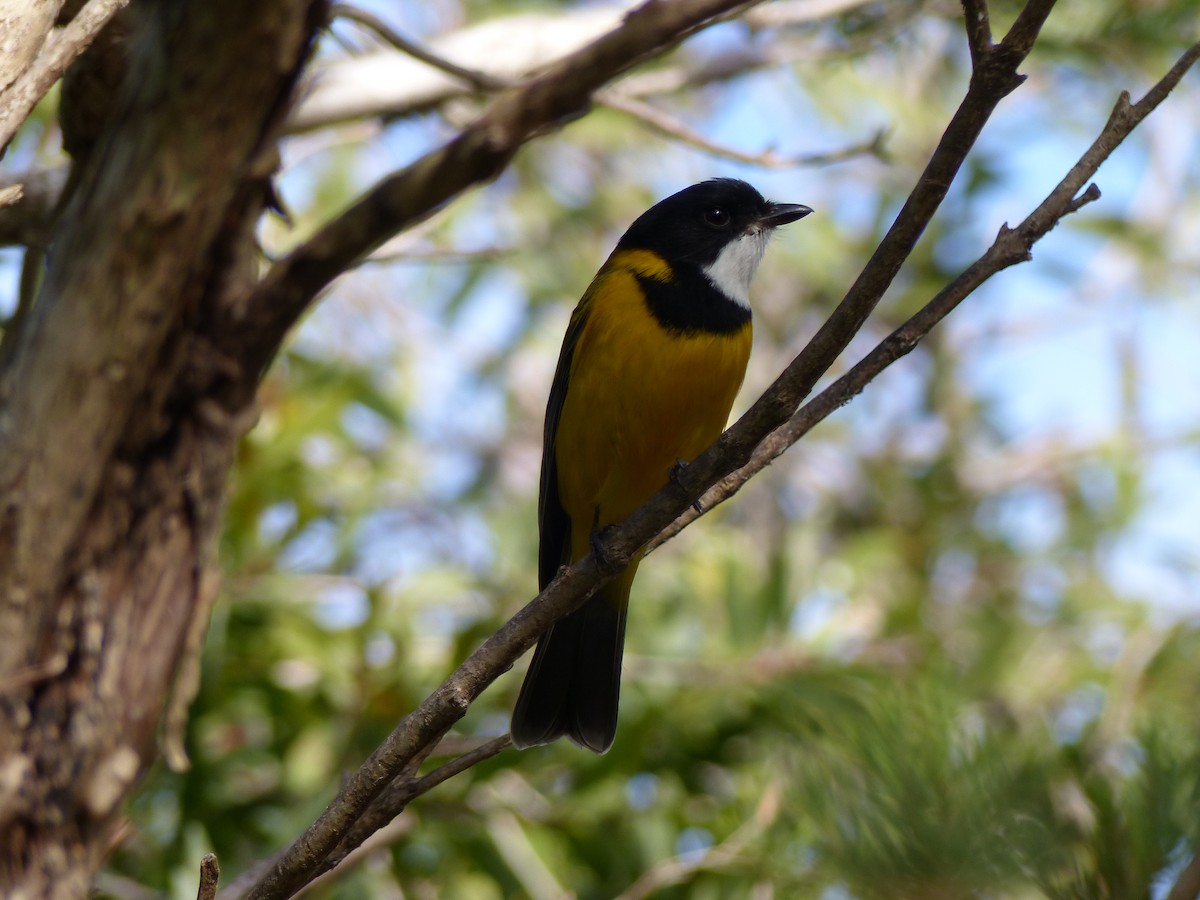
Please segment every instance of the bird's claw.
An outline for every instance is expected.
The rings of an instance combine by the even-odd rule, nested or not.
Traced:
[[[682,490],[687,491],[688,487],[682,483],[682,476],[688,465],[687,461],[678,458],[673,466],[669,469],[668,476],[671,482]],[[703,508],[699,498],[695,498],[691,503],[692,508],[698,515],[704,512]]]
[[[608,537],[617,529],[616,525],[610,524],[601,526],[595,523],[589,535],[589,544],[590,550],[595,559],[598,569],[606,573],[617,565],[607,550],[605,544]]]

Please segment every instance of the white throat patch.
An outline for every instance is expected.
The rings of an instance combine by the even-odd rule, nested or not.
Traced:
[[[765,230],[754,229],[724,246],[714,261],[703,270],[708,279],[727,297],[743,307],[749,308],[749,286],[765,250],[768,235]]]

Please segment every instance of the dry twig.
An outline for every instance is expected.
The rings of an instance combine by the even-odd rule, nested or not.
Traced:
[[[865,155],[883,157],[886,131],[878,130],[868,140],[837,150],[811,154],[783,155],[771,150],[755,154],[741,151],[711,141],[679,120],[642,101],[614,91],[604,91],[596,97],[598,104],[625,113],[664,137],[687,144],[713,156],[766,168],[778,169],[827,165]]]
[[[437,69],[465,82],[480,91],[497,91],[513,86],[509,81],[475,69],[464,67],[440,56],[420,44],[401,35],[378,17],[367,11],[348,4],[335,4],[331,9],[331,17],[352,21],[369,29],[394,48]]]
[[[63,74],[67,68],[90,44],[104,26],[130,0],[90,0],[59,33],[50,38],[30,67],[0,94],[0,150],[6,147],[39,100]]]
[[[414,759],[422,758],[486,687],[515,661],[551,623],[578,606],[711,486],[750,463],[757,453],[779,451],[852,397],[881,370],[911,350],[933,326],[991,274],[1029,258],[1029,249],[1061,219],[1098,196],[1094,187],[1079,193],[1102,160],[1167,94],[1200,53],[1198,44],[1136,105],[1123,97],[1096,143],[1045,201],[1015,229],[1004,228],[987,253],[860,363],[801,410],[800,404],[862,326],[936,211],[969,150],[998,103],[1024,80],[1017,72],[1054,4],[1052,0],[1030,0],[1000,44],[992,44],[976,19],[970,34],[975,64],[968,91],[909,198],[870,261],[825,325],[754,406],[708,450],[690,464],[679,483],[669,484],[625,522],[597,540],[598,551],[564,569],[544,591],[506,623],[393,731],[311,827],[279,858],[250,894],[256,898],[285,898],[362,841],[387,818],[378,797],[407,804]],[[279,336],[329,281],[394,230],[419,219],[466,186],[494,175],[523,141],[580,110],[600,82],[626,69],[632,61],[620,53],[640,55],[671,42],[670,28],[688,31],[717,14],[719,3],[687,5],[694,24],[638,17],[653,4],[632,13],[625,26],[639,29],[631,43],[620,28],[525,87],[507,95],[456,140],[388,180],[271,271],[255,296],[248,325],[259,343],[247,347],[249,353],[277,347]],[[428,786],[468,765],[465,757],[416,782]]]
[[[203,858],[200,865],[200,877],[197,896],[197,900],[213,900],[216,896],[220,872],[218,861],[216,855],[208,852]]]

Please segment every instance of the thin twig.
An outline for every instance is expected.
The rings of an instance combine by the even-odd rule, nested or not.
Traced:
[[[345,836],[312,873],[309,886],[336,868],[344,865],[366,847],[370,841],[399,816],[411,801],[427,793],[448,779],[501,752],[511,746],[511,739],[507,734],[484,742],[471,741],[471,748],[420,778],[402,775],[381,793]],[[282,853],[256,864],[241,875],[222,893],[222,897],[240,897],[281,860]],[[421,758],[455,752],[462,746],[463,739],[447,737],[440,741]],[[411,773],[414,768],[410,763],[407,769]]]
[[[397,818],[373,834],[340,863],[337,871],[328,871],[315,878],[297,893],[296,897],[308,897],[331,887],[330,882],[341,877],[344,872],[370,859],[372,855],[398,842],[409,835],[418,822],[415,818]],[[337,896],[337,891],[333,890],[318,896]]]
[[[329,871],[339,865],[376,832],[399,816],[413,800],[427,793],[450,778],[499,753],[511,746],[511,739],[507,734],[479,745],[419,778],[410,776],[398,778],[380,794],[318,869],[322,872]]]
[[[962,0],[968,45],[973,65],[978,65],[980,61],[992,47],[992,37],[986,0]]]
[[[558,618],[582,604],[601,584],[628,565],[634,553],[668,525],[710,485],[747,462],[759,442],[791,417],[811,388],[853,338],[898,271],[941,202],[967,154],[998,102],[1022,82],[1016,70],[1025,58],[1054,0],[1030,0],[1006,37],[982,63],[920,180],[867,267],[817,336],[744,418],[687,468],[687,478],[669,484],[627,520],[600,539],[601,550],[563,569],[546,590],[509,620],[395,728],[305,833],[290,847],[250,894],[257,900],[286,897],[311,877],[373,802],[415,756],[461,718],[481,691],[503,672]],[[577,115],[593,92],[645,54],[658,51],[737,6],[715,0],[646,5],[632,11],[618,29],[555,66],[523,88],[503,95],[484,116],[454,141],[389,179],[273,269],[252,298],[250,315],[229,327],[252,331],[254,340],[241,358],[266,365],[287,328],[329,281],[380,241],[389,227],[412,223],[462,189],[499,171],[522,143],[565,116]]]
[[[664,137],[682,142],[711,155],[765,168],[778,169],[826,165],[865,155],[882,157],[886,130],[879,129],[869,140],[834,151],[786,156],[771,150],[756,154],[743,152],[711,141],[679,120],[644,102],[612,91],[598,93],[596,100],[598,104],[625,113]]]
[[[420,779],[415,788],[415,796],[420,796],[452,777],[501,752],[511,746],[511,737],[507,734],[488,741],[463,754],[450,762],[439,767]]]
[[[450,264],[463,264],[501,259],[517,252],[516,248],[494,246],[475,249],[433,248],[427,249],[400,249],[390,250],[386,247],[381,248],[363,260],[362,266],[385,264],[419,263],[423,265]]]
[[[1021,82],[1016,69],[1028,52],[1052,4],[1049,0],[1030,0],[1003,42],[990,51],[973,76],[970,89],[921,179],[884,242],[891,253],[878,252],[824,329],[747,415],[689,467],[687,474],[697,487],[671,483],[622,524],[600,538],[601,550],[563,569],[546,590],[499,629],[394,730],[303,837],[289,848],[255,889],[255,897],[283,897],[305,882],[345,837],[375,797],[464,713],[481,691],[512,664],[550,624],[583,602],[598,586],[626,565],[634,552],[668,524],[710,484],[748,460],[755,446],[792,416],[801,399],[849,341],[882,294],[942,199],[951,180],[997,102]],[[992,249],[962,277],[967,280],[939,294],[907,332],[903,328],[880,353],[903,356],[940,318],[958,302],[953,295],[998,261],[1010,266],[1029,257],[1025,239],[1042,237],[1066,213],[1095,198],[1095,191],[1078,194],[1079,185],[1069,188],[1074,172],[1018,229],[1003,229]],[[825,391],[824,409],[815,400],[806,407],[817,422],[862,388],[858,387],[841,400]],[[1114,110],[1114,122],[1150,112],[1145,100],[1119,116]],[[1171,87],[1160,82],[1147,96],[1162,98]],[[1186,68],[1182,59],[1170,75],[1176,82]],[[1057,218],[1052,210],[1054,203],[1063,211]]]
[[[127,4],[130,0],[89,0],[86,4],[57,35],[47,40],[46,45],[30,67],[0,95],[0,152],[6,147],[38,102],[78,56],[86,49],[109,20]]]
[[[0,174],[0,196],[9,196],[12,188],[19,188],[19,196],[8,206],[0,205],[0,246],[17,245],[38,245],[44,247],[49,243],[50,222],[67,178],[67,165],[57,165],[53,167]]]
[[[366,27],[396,49],[456,78],[465,82],[480,91],[491,92],[502,90],[514,86],[512,82],[475,69],[461,66],[434,53],[416,42],[401,35],[378,17],[367,11],[348,4],[338,3],[331,8],[331,18],[345,19]]]
[[[661,861],[644,872],[617,900],[639,900],[656,895],[672,886],[683,884],[698,872],[720,870],[736,863],[746,847],[772,825],[778,816],[782,791],[779,782],[771,782],[765,790],[752,816],[721,842],[698,854],[672,857]]]

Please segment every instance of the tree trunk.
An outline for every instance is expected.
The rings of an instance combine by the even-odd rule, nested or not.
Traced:
[[[195,660],[218,579],[214,550],[224,493],[237,442],[248,424],[259,374],[229,354],[244,300],[258,273],[253,230],[268,193],[278,129],[325,4],[317,0],[214,0],[188,3],[146,2],[132,6],[127,77],[98,140],[78,163],[73,192],[58,221],[42,290],[15,334],[7,335],[0,384],[0,896],[82,897],[108,848],[120,803],[155,754],[160,718],[169,705],[165,745],[177,759],[179,712],[195,691]]]

